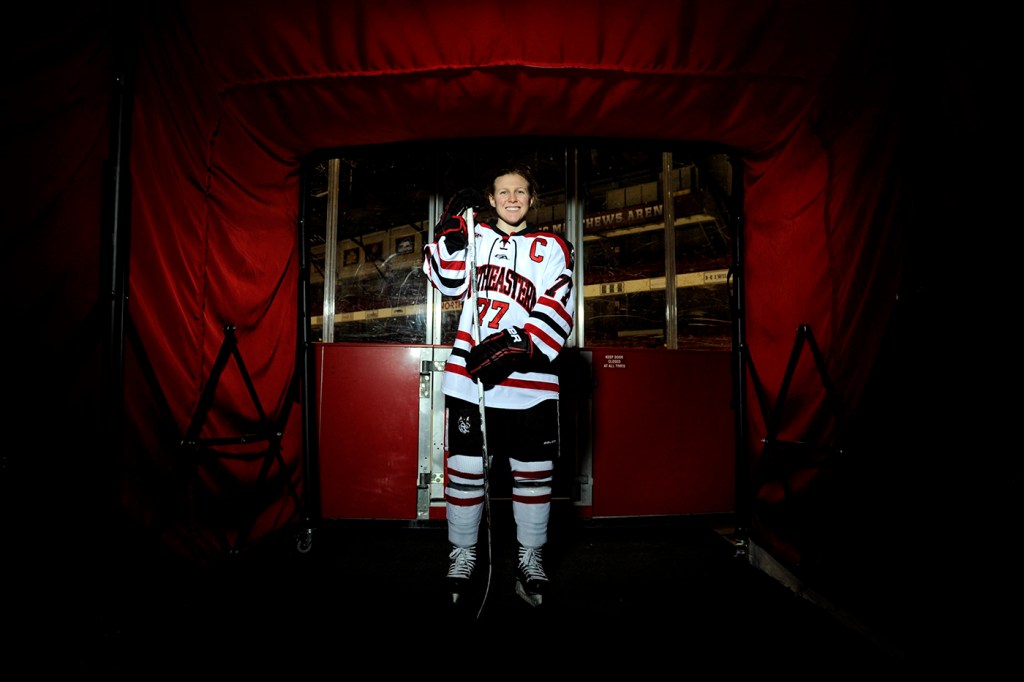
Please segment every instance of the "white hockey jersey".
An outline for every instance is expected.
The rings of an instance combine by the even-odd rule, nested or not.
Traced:
[[[490,407],[521,409],[530,407],[545,399],[558,397],[558,378],[551,364],[558,356],[573,329],[576,298],[573,275],[575,257],[572,245],[558,235],[529,226],[510,236],[484,223],[475,224],[476,275],[481,339],[512,326],[523,328],[532,338],[534,355],[530,365],[520,372],[513,372],[506,380],[486,391],[485,402]],[[470,294],[470,283],[467,274],[468,247],[451,253],[443,236],[438,243],[428,243],[424,248],[423,271],[436,289],[444,295],[466,300]],[[465,358],[474,344],[472,325],[473,306],[464,305],[451,355],[448,360],[442,382],[442,393],[476,403],[479,389],[465,370]]]

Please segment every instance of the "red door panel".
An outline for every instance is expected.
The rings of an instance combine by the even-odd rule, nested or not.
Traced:
[[[416,519],[417,505],[420,348],[411,346],[336,343],[318,345],[316,350],[317,402],[316,408],[319,448],[318,466],[322,517],[329,519]]]
[[[734,512],[734,416],[731,406],[731,354],[724,352],[608,348],[592,350],[593,397],[593,516],[602,517],[723,513]]]

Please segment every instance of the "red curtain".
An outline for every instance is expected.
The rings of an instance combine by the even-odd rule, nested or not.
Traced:
[[[829,407],[818,368],[808,354],[796,367],[777,434],[781,440],[834,444],[837,426],[858,404],[901,283],[901,179],[897,157],[900,127],[892,68],[894,21],[882,4],[855,2],[551,2],[388,1],[333,3],[298,1],[153,3],[136,17],[131,33],[137,47],[131,149],[129,318],[132,336],[125,369],[125,438],[121,496],[129,510],[187,555],[209,556],[242,526],[256,539],[296,519],[293,487],[302,485],[300,409],[294,402],[297,344],[299,172],[303,156],[325,147],[496,135],[588,136],[718,142],[736,149],[744,168],[746,339],[759,390],[778,393],[799,328],[809,327],[838,395],[839,415]],[[106,149],[111,34],[98,19],[68,27],[78,42],[50,42],[28,58],[60,48],[61,88],[48,90],[56,101],[21,110],[26,134],[17,155],[54,164],[25,178],[33,187],[8,239],[19,247],[6,253],[9,294],[20,275],[30,279],[34,255],[67,274],[46,280],[61,300],[62,321],[41,315],[48,350],[60,354],[71,341],[97,295],[100,168]],[[190,449],[180,442],[199,413],[204,437],[241,433],[260,420],[245,373],[267,418],[281,427],[280,452],[264,453],[260,444]],[[269,494],[249,501],[249,519],[216,504],[218,495],[262,476],[273,482]],[[218,357],[233,340],[245,368],[228,361],[208,413],[200,405]],[[748,413],[749,446],[756,457],[769,427],[753,399]],[[11,302],[26,321],[52,296],[36,290]],[[764,535],[796,564],[801,552],[782,531]],[[778,492],[770,480],[751,494],[769,503]],[[813,471],[789,486],[814,486]]]

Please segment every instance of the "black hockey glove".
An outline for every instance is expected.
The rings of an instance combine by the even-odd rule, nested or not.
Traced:
[[[495,385],[507,378],[519,365],[529,360],[534,352],[531,337],[520,327],[511,327],[487,337],[470,350],[466,363],[467,371],[472,378],[486,385]]]
[[[481,191],[467,188],[455,193],[449,200],[444,209],[440,218],[435,226],[435,241],[439,241],[442,236],[445,238],[447,247],[450,253],[464,249],[467,243],[467,227],[463,213],[471,207],[474,211],[474,218],[478,210],[488,205],[487,199]]]
[[[448,219],[446,223],[440,224],[435,230],[435,242],[439,242],[443,237],[449,253],[453,253],[465,249],[467,245],[467,238],[468,230],[466,222],[463,216],[459,215]]]
[[[475,213],[489,206],[488,201],[484,193],[478,190],[470,188],[465,188],[455,193],[450,199],[446,205],[440,220],[442,224],[449,218],[453,216],[461,216],[467,209],[472,208]]]

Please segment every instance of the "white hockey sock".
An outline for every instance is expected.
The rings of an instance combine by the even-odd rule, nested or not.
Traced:
[[[512,509],[516,524],[517,538],[520,544],[529,548],[540,548],[547,542],[547,531],[549,523],[552,491],[553,462],[523,462],[511,458],[510,465],[512,470],[513,482]]]
[[[449,483],[445,490],[446,500],[446,510],[449,542],[460,547],[470,547],[477,543],[484,505],[483,460],[479,457],[459,455],[450,455],[447,460],[447,471]]]
[[[482,519],[483,503],[470,506],[455,505],[448,502],[446,507],[449,541],[454,545],[460,547],[471,547],[477,545],[480,524]]]

